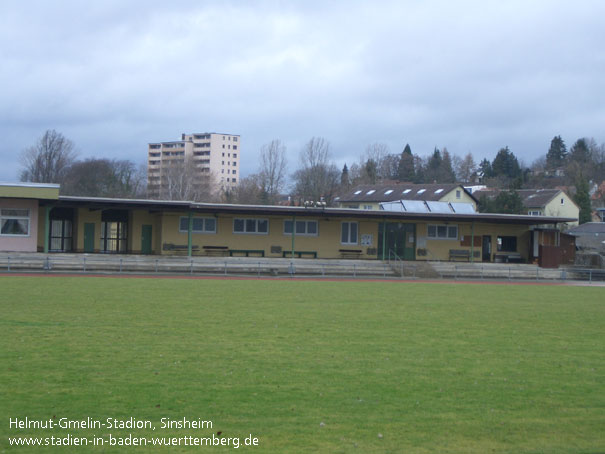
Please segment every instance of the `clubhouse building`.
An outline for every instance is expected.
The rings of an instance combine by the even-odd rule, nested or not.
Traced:
[[[364,210],[348,208],[326,208],[320,203],[302,207],[217,204],[170,201],[59,196],[59,185],[27,183],[0,183],[0,252],[8,252],[152,254],[157,255],[291,257],[331,259],[344,258],[384,260],[391,254],[406,260],[460,260],[478,262],[539,262],[543,254],[556,255],[567,246],[561,244],[560,225],[577,221],[570,217],[492,214],[443,210],[416,212],[412,210]]]

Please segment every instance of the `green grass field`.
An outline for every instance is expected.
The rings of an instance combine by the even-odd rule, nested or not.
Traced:
[[[231,452],[233,448],[159,447],[10,447],[8,437],[21,436],[125,436],[130,433],[137,437],[184,436],[210,437],[220,431],[220,438],[258,436],[259,446],[234,451],[287,453],[310,452],[329,453],[605,453],[605,292],[603,288],[513,285],[432,284],[385,282],[332,282],[41,277],[6,277],[1,277],[0,452]],[[130,418],[160,422],[161,417],[212,420],[214,429],[161,430],[93,429],[10,429],[9,417],[38,420]]]

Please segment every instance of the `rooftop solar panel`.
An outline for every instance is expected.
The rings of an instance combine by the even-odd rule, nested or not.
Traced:
[[[456,202],[452,202],[450,203],[455,213],[460,214],[474,214],[477,212],[474,208],[473,204],[469,203]]]
[[[435,213],[452,213],[452,210],[449,205],[448,202],[428,201],[426,202],[430,210],[430,212]]]
[[[428,211],[427,207],[424,202],[425,201],[409,200],[401,200],[402,203],[406,212],[421,213],[427,213]]]

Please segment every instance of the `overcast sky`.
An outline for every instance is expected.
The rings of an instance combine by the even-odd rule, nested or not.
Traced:
[[[460,156],[472,151],[477,161],[484,157],[492,158],[505,145],[527,164],[546,152],[553,136],[561,135],[569,147],[578,137],[594,137],[598,143],[605,142],[605,1],[552,1],[280,1],[49,1],[3,0],[0,4],[0,158],[0,181],[16,181],[20,170],[18,155],[48,129],[55,129],[75,142],[81,158],[125,158],[146,163],[147,142],[178,140],[183,132],[223,132],[241,135],[242,175],[256,171],[260,146],[276,138],[287,145],[290,171],[296,168],[300,147],[313,136],[322,136],[331,143],[334,160],[340,165],[357,161],[367,145],[379,141],[398,154],[408,142],[413,152],[426,157],[437,146]]]

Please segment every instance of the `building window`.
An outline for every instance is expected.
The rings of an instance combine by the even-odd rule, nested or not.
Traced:
[[[233,141],[236,142],[238,141],[238,138],[237,137],[233,137]]]
[[[234,158],[237,158],[237,154],[235,152],[233,155]]]
[[[50,225],[50,239],[49,250],[53,252],[66,252],[71,251],[72,239],[72,222],[68,219],[52,219]]]
[[[517,252],[517,237],[513,236],[497,236],[497,250],[500,252]]]
[[[341,244],[358,244],[358,222],[341,222]]]
[[[236,166],[237,164],[238,163],[234,162],[233,161],[232,166]]]
[[[225,147],[224,143],[222,146],[223,150]]]
[[[373,206],[371,205],[363,205],[363,209],[366,210],[372,210],[373,208]]]
[[[228,149],[231,149],[231,145],[228,145]]]
[[[236,183],[236,178],[232,178],[232,182],[235,183]]]
[[[233,233],[258,234],[268,234],[268,220],[266,219],[246,218],[248,219],[240,218],[235,218],[233,222]]]
[[[232,174],[236,174],[236,170],[234,168],[232,171]]]
[[[192,233],[216,233],[216,219],[212,217],[192,217]],[[179,224],[179,232],[184,233],[188,232],[189,217],[180,217]]]
[[[29,209],[0,209],[0,234],[4,236],[29,236],[30,232],[29,230],[30,222],[30,213]]]
[[[125,253],[127,250],[127,235],[128,227],[126,222],[114,221],[105,221],[101,223],[101,251],[109,253]]]
[[[428,225],[428,238],[437,239],[441,239],[456,240],[458,237],[458,225]]]
[[[458,190],[456,192],[456,198],[459,199],[461,198],[461,192],[462,191]]]
[[[295,221],[295,236],[318,236],[318,221],[314,220],[310,220],[308,221]],[[291,235],[292,231],[293,221],[291,220],[284,220],[284,235]]]
[[[226,156],[225,155],[224,151],[222,154],[222,157]]]
[[[540,216],[542,215],[541,211],[537,210],[538,211],[528,211],[528,215],[535,216]]]
[[[561,198],[560,201],[561,205],[564,205],[564,198]]]
[[[237,145],[233,145],[233,149],[236,150],[237,150]]]

